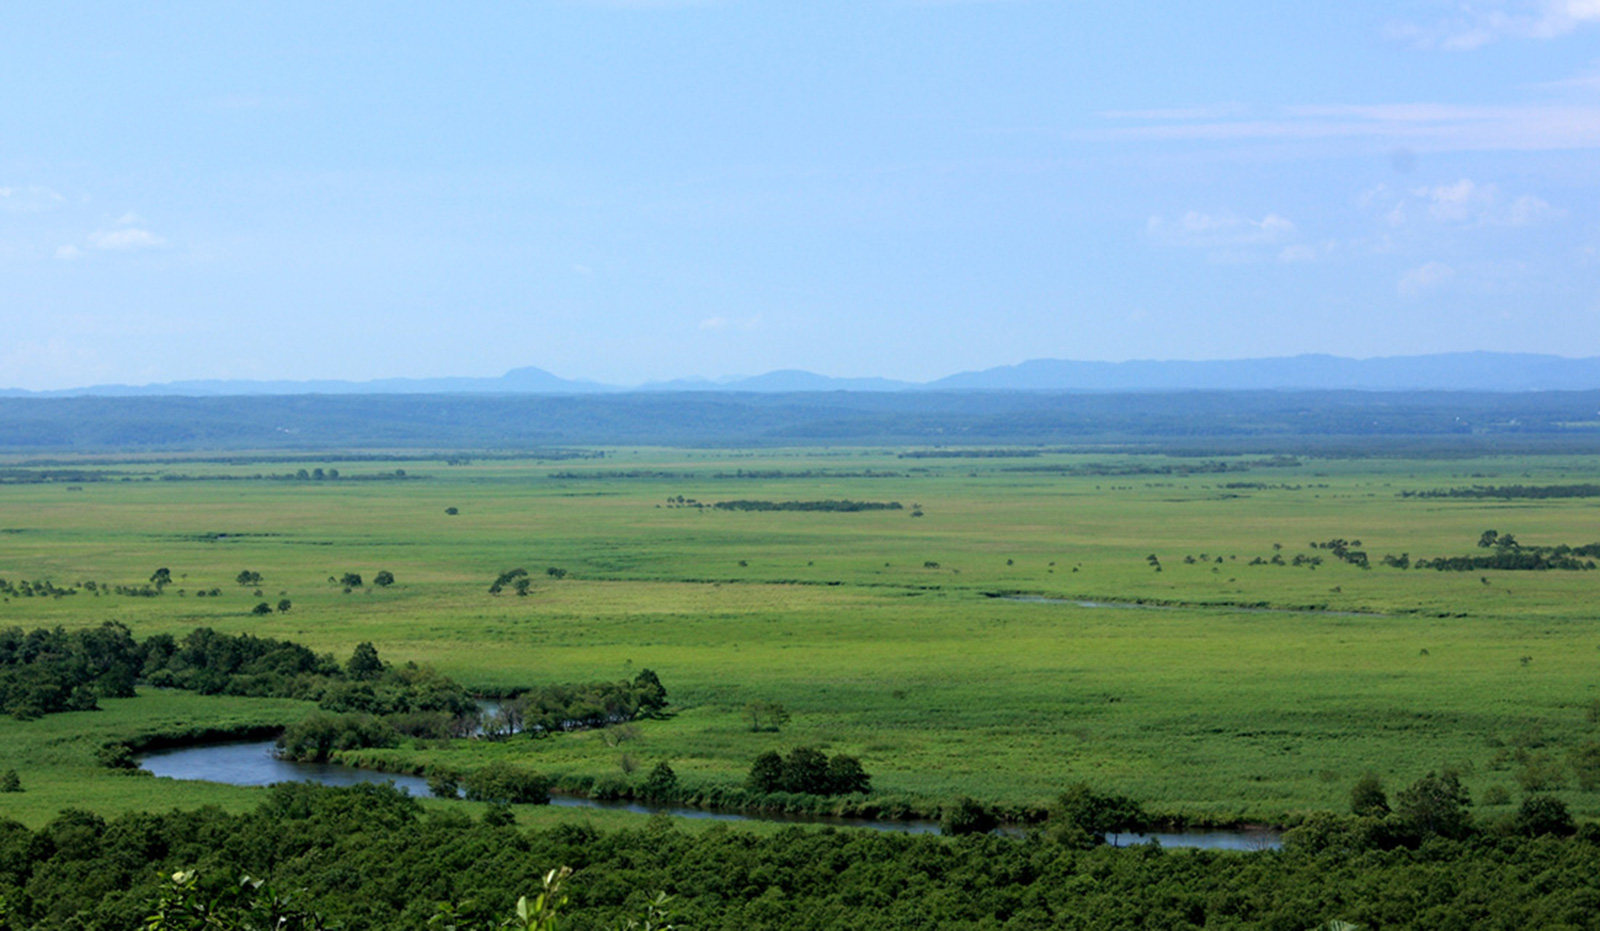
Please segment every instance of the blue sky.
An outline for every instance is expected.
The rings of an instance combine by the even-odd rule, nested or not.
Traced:
[[[1481,349],[1600,356],[1600,0],[1345,3],[853,0],[531,1],[495,4],[37,4],[9,7],[0,58],[0,386],[38,389],[198,378],[348,378],[498,374],[522,365],[613,383],[794,369],[917,380],[1029,359],[1237,358],[1319,352],[1359,357]]]

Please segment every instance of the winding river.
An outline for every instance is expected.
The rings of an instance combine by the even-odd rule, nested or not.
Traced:
[[[275,757],[273,740],[206,744],[149,753],[140,757],[140,766],[158,777],[207,781],[240,786],[264,786],[279,782],[308,781],[337,787],[364,783],[390,783],[418,797],[434,797],[423,778],[354,768],[328,763],[303,763]],[[931,821],[884,821],[813,816],[746,815],[685,808],[648,806],[634,802],[607,802],[573,796],[553,795],[551,804],[565,807],[590,808],[723,821],[759,821],[851,827],[910,834],[938,834],[938,823]],[[1161,846],[1241,850],[1273,849],[1281,846],[1278,833],[1262,830],[1110,835],[1108,841],[1119,846],[1157,841]]]

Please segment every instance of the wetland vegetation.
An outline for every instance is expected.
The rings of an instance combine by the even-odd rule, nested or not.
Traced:
[[[131,753],[195,739],[289,731],[313,758],[454,782],[485,802],[385,802],[410,832],[447,831],[483,848],[465,818],[552,790],[733,809],[1033,826],[1037,842],[993,838],[982,855],[1035,876],[1005,893],[1057,903],[1036,914],[1008,899],[1003,920],[1061,914],[1070,900],[1036,882],[1069,861],[1076,871],[1116,868],[1125,852],[1079,849],[1131,825],[1267,824],[1300,829],[1299,854],[1330,860],[1383,850],[1391,882],[1422,881],[1421,851],[1452,844],[1440,861],[1508,875],[1555,857],[1568,866],[1591,855],[1585,826],[1600,818],[1600,633],[1594,572],[1525,570],[1585,559],[1594,534],[1594,498],[1520,491],[1516,495],[1432,495],[1443,488],[1583,489],[1596,479],[1592,460],[1571,454],[1329,458],[1314,451],[1205,457],[1055,447],[607,448],[605,481],[572,472],[571,457],[448,454],[76,458],[70,478],[0,484],[0,800],[19,847],[77,826],[71,836],[124,837],[126,819],[202,817],[221,837],[273,807],[265,790],[140,776],[125,768]],[[690,880],[603,871],[597,850],[656,842],[627,813],[516,804],[517,850],[534,851],[540,868],[587,865],[592,882],[667,888],[708,921],[755,915],[742,892],[715,909]],[[186,846],[147,848],[147,863],[228,871],[271,870],[275,884],[332,890],[290,865],[306,851],[182,860]],[[56,853],[0,873],[0,892],[28,922],[50,927]],[[782,858],[818,842],[756,822],[716,836],[727,851]],[[1311,868],[1250,861],[1266,882],[1318,890],[1313,922],[1341,915]],[[836,842],[852,850],[891,843],[893,857],[962,859],[965,848],[937,838]],[[483,738],[459,723],[468,695],[502,699]],[[1352,789],[1369,776],[1385,789],[1387,810],[1352,814]],[[143,907],[155,888],[130,872],[114,908]],[[1195,892],[1191,854],[1168,853],[1169,882]],[[399,926],[396,911],[341,911],[352,926]],[[632,893],[582,892],[600,922]],[[695,824],[666,844],[718,856]],[[46,689],[23,654],[77,677]],[[1286,898],[1239,925],[1283,926]],[[1468,571],[1416,571],[1441,559],[1475,560]],[[322,481],[238,480],[322,470]],[[531,866],[504,882],[527,891]]]

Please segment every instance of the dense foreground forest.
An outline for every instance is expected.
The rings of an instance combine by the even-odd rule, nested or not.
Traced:
[[[1287,851],[1234,852],[1081,846],[1042,834],[1017,840],[990,835],[949,838],[793,828],[765,837],[723,828],[692,836],[657,818],[638,829],[603,833],[580,824],[522,832],[495,808],[476,821],[450,811],[425,814],[414,799],[378,785],[339,790],[306,785],[279,785],[251,812],[233,816],[216,809],[126,815],[113,820],[71,809],[37,831],[0,821],[0,895],[10,928],[130,929],[152,913],[172,872],[197,870],[199,898],[225,916],[245,874],[265,878],[300,911],[350,929],[421,929],[446,905],[457,927],[487,927],[512,914],[519,896],[536,893],[547,870],[571,866],[562,925],[575,929],[625,927],[665,892],[668,922],[689,929],[840,928],[1257,928],[1301,931],[1338,920],[1383,929],[1600,928],[1600,833],[1588,828],[1571,838],[1481,835],[1470,841],[1430,840],[1419,848],[1362,851],[1291,844]]]

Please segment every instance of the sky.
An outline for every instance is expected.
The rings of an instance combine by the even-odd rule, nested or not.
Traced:
[[[1031,359],[1222,359],[1326,353],[1357,358],[1477,350],[1600,356],[1600,0],[1348,0],[1338,3],[1039,0],[534,0],[517,3],[65,3],[9,5],[0,52],[0,387],[46,389],[186,380],[495,376],[522,365],[613,384],[794,369],[917,381]]]

